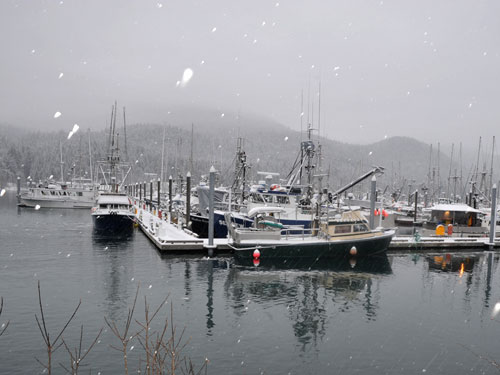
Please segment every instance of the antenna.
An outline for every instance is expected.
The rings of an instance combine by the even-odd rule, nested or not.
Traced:
[[[128,161],[128,157],[127,140],[126,123],[125,107],[123,107],[123,113],[124,131],[124,145],[125,157],[125,161]]]
[[[319,81],[318,102],[318,143],[321,135],[321,96],[321,81]]]

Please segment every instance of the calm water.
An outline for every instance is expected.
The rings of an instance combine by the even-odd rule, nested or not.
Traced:
[[[167,309],[161,314],[162,319],[173,304],[174,324],[192,338],[185,350],[197,366],[209,358],[208,374],[423,374],[498,373],[486,358],[500,362],[500,318],[490,319],[493,307],[500,299],[498,256],[494,255],[490,268],[485,254],[392,255],[355,262],[347,260],[328,264],[297,264],[292,261],[258,268],[235,265],[230,256],[210,260],[197,256],[161,256],[140,231],[122,240],[110,240],[94,234],[90,214],[85,210],[17,210],[12,192],[0,199],[0,293],[6,303],[0,323],[12,322],[0,340],[0,374],[36,374],[43,370],[34,357],[44,359],[44,345],[35,320],[37,309],[37,280],[41,282],[48,327],[54,337],[81,298],[82,306],[64,337],[72,347],[77,344],[79,326],[83,323],[85,331],[84,348],[101,327],[105,326],[104,317],[123,323],[139,282],[140,302],[136,318],[142,320],[144,295],[154,308],[168,295]],[[108,329],[86,360],[93,374],[123,373],[120,354],[109,347],[118,342]],[[136,370],[135,360],[140,353],[140,343],[133,339],[129,356]],[[68,363],[67,354],[59,348],[55,362]],[[65,373],[56,363],[54,373]]]

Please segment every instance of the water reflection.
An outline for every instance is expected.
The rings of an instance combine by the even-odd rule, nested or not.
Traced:
[[[316,348],[319,342],[323,340],[328,325],[331,321],[332,314],[341,314],[349,312],[363,311],[367,320],[375,320],[380,296],[379,290],[380,286],[379,280],[382,276],[392,274],[392,269],[388,258],[385,254],[381,256],[358,258],[343,257],[339,259],[283,259],[279,261],[265,258],[256,268],[251,260],[238,260],[231,269],[225,286],[226,298],[233,302],[234,313],[241,316],[245,313],[245,301],[251,300],[265,306],[286,305],[287,314],[292,324],[293,333],[297,340],[301,351],[306,351],[309,344]]]
[[[133,259],[132,255],[133,249],[131,245],[135,232],[125,233],[119,236],[94,229],[92,235],[93,252],[97,259],[105,256],[105,261],[100,261],[100,265],[106,268],[99,277],[103,279],[103,285],[105,292],[105,299],[107,316],[112,320],[116,321],[122,318],[127,306],[130,295],[129,287],[131,275],[130,273],[133,269]]]
[[[461,274],[465,272],[471,273],[473,271],[475,262],[479,260],[479,255],[444,254],[440,254],[426,257],[429,266],[429,270],[433,271],[450,272],[457,272]]]
[[[453,254],[451,253],[426,256],[427,264],[428,262],[429,271],[434,272],[453,273],[457,274],[458,279],[465,279],[465,283],[466,287],[464,293],[464,300],[469,303],[471,299],[471,294],[475,291],[479,291],[485,271],[486,273],[484,289],[483,307],[486,311],[490,306],[490,300],[492,289],[491,280],[499,262],[499,258],[494,256],[494,252],[485,252],[487,253],[463,254]],[[486,271],[484,269],[486,266]]]

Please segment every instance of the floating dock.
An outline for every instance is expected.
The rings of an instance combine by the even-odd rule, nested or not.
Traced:
[[[215,239],[212,248],[208,243],[208,239],[204,239],[198,238],[195,234],[178,227],[176,224],[168,222],[159,218],[154,211],[152,213],[146,209],[141,208],[136,206],[137,212],[136,218],[139,226],[142,231],[153,243],[161,252],[205,252],[209,250],[216,250],[218,253],[222,251],[227,252],[231,250],[226,239]]]
[[[187,230],[180,228],[178,225],[159,218],[155,210],[150,211],[142,206],[135,206],[137,210],[136,218],[139,226],[142,231],[153,243],[161,252],[209,252],[210,250],[227,253],[232,251],[227,239],[213,239],[213,246],[209,246],[208,239],[199,238],[193,233]],[[417,240],[414,236],[394,236],[387,251],[455,251],[486,250],[490,249],[489,237],[454,237],[450,236],[438,237],[422,237]],[[492,248],[500,248],[500,238],[496,238]]]
[[[410,250],[414,251],[423,250],[454,250],[458,251],[462,250],[481,249],[485,250],[490,248],[489,237],[421,237],[418,241],[412,236],[394,236],[390,244],[388,250]],[[495,238],[493,246],[495,248],[500,248],[500,238]]]

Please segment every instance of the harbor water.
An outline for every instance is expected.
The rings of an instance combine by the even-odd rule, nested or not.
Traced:
[[[498,373],[500,360],[500,315],[492,319],[495,304],[500,301],[500,275],[498,254],[468,253],[391,254],[363,259],[344,259],[326,262],[319,260],[298,263],[291,260],[258,266],[236,264],[230,254],[209,259],[200,255],[161,255],[139,230],[121,238],[106,237],[94,232],[89,210],[38,210],[17,208],[15,194],[9,191],[0,201],[0,294],[5,302],[0,325],[10,323],[0,340],[0,374],[41,374],[45,371],[35,358],[46,361],[45,346],[35,318],[40,316],[37,287],[40,281],[44,313],[48,329],[54,339],[81,299],[81,307],[62,336],[70,348],[78,345],[80,326],[84,326],[83,349],[88,347],[102,326],[105,330],[82,365],[80,373],[105,374],[124,373],[123,356],[111,347],[121,345],[106,324],[105,318],[122,328],[138,287],[139,295],[131,332],[140,330],[137,321],[143,321],[145,297],[153,312],[167,296],[167,302],[157,316],[152,330],[160,330],[166,316],[175,327],[178,339],[183,329],[184,353],[198,369],[208,360],[208,374],[491,374]],[[130,372],[144,371],[144,363],[137,360],[145,355],[138,337],[133,337],[127,347]],[[54,353],[53,373],[66,373],[60,365],[69,366],[69,357],[63,346]]]

